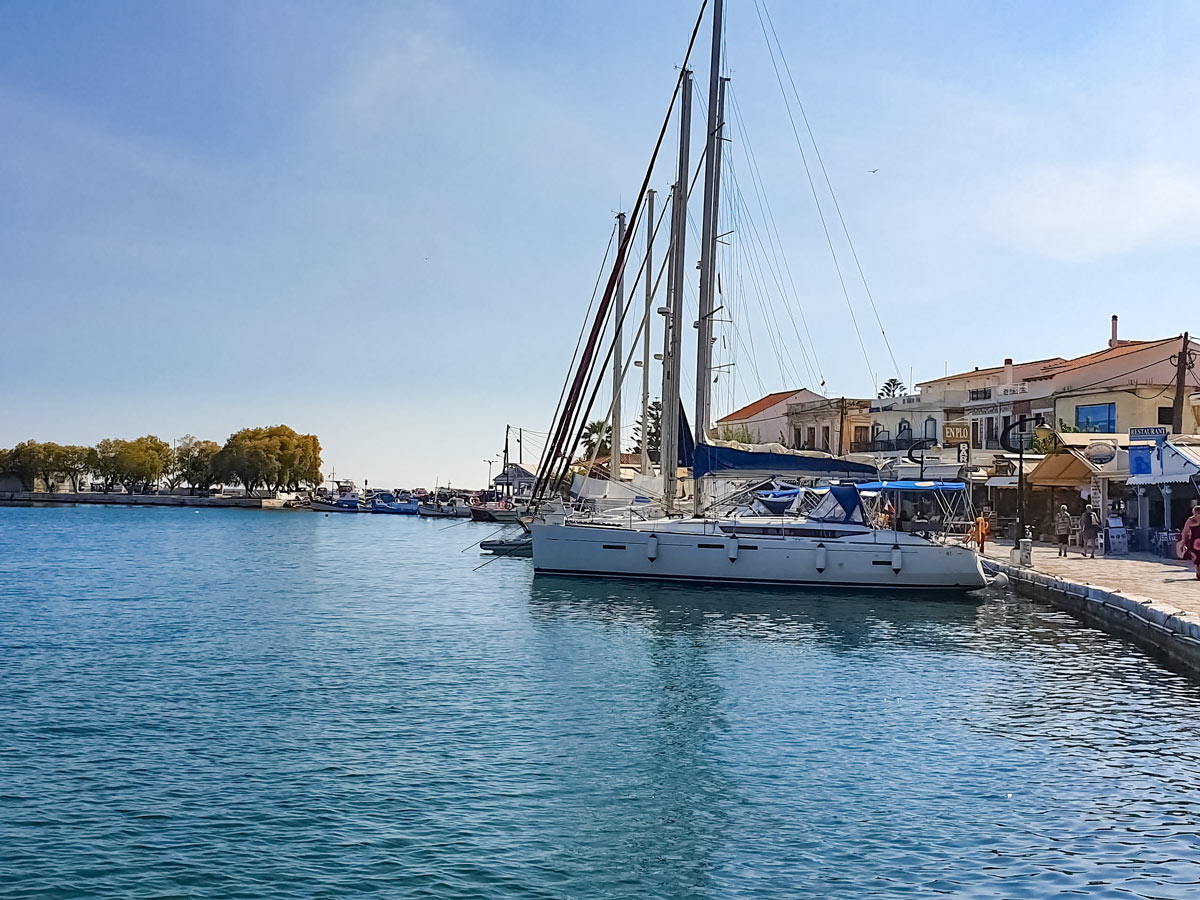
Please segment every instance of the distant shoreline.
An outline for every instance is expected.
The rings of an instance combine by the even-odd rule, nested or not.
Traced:
[[[273,499],[234,497],[209,497],[173,495],[84,492],[77,493],[20,491],[16,492],[0,492],[0,505],[52,504],[59,505],[87,504],[102,505],[185,507],[235,507],[257,509],[282,509],[284,501]]]

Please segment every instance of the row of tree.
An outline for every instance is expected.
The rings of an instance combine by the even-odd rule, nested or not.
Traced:
[[[251,492],[261,488],[278,491],[318,485],[323,481],[320,469],[321,446],[316,435],[299,434],[285,424],[271,427],[243,429],[230,436],[224,445],[187,435],[172,445],[151,434],[133,440],[105,439],[90,447],[27,440],[8,450],[0,449],[0,474],[19,478],[25,490],[33,490],[40,479],[51,492],[64,480],[76,492],[92,477],[97,478],[106,492],[120,485],[130,492],[145,492],[163,483],[172,490],[182,485],[205,491],[217,485],[236,484]]]

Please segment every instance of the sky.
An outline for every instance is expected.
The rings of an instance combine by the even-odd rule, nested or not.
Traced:
[[[629,210],[647,167],[699,2],[274,2],[0,2],[0,375],[4,385],[0,447],[28,439],[90,444],[104,437],[224,438],[242,427],[283,423],[321,437],[326,472],[386,486],[482,485],[508,425],[525,429],[527,464],[548,428],[618,210]],[[721,267],[727,321],[718,327],[716,417],[769,391],[807,387],[835,396],[869,396],[887,376],[909,383],[978,365],[1089,352],[1104,347],[1113,313],[1125,338],[1158,338],[1200,328],[1192,312],[1200,276],[1199,7],[1182,3],[787,2],[767,6],[787,65],[777,81],[754,0],[727,0],[725,68],[739,119],[729,118]],[[844,233],[797,113],[780,95],[790,69],[846,225]],[[708,44],[702,34],[694,60],[698,89],[692,161],[699,159]],[[805,148],[847,290],[842,290],[799,149]],[[672,129],[651,182],[664,197],[676,160]],[[623,400],[626,446],[641,397],[633,369]],[[872,302],[843,235],[851,236]],[[699,223],[699,189],[688,212]]]

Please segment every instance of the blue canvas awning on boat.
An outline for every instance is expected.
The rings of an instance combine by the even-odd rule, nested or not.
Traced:
[[[920,491],[956,492],[965,490],[966,484],[958,482],[917,481],[884,481],[880,482],[861,483],[857,485],[858,490],[873,491],[887,490]]]
[[[864,524],[866,519],[859,493],[855,485],[832,485],[822,500],[808,515],[809,521],[820,522]]]
[[[746,476],[796,475],[814,477],[847,478],[878,477],[877,466],[827,456],[740,449],[701,443],[694,448],[693,475],[698,478],[708,475],[737,477]]]

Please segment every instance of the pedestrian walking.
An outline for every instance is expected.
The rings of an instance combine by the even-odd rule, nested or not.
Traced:
[[[1090,504],[1085,507],[1081,522],[1081,534],[1083,545],[1083,557],[1095,558],[1096,547],[1099,528],[1099,518]]]
[[[1055,518],[1055,531],[1058,543],[1059,557],[1066,557],[1072,522],[1068,507],[1064,504],[1060,508]]]
[[[990,530],[988,520],[987,512],[986,508],[983,513],[976,519],[971,535],[977,545],[978,553],[983,554],[985,550],[985,546]]]
[[[1196,578],[1200,581],[1200,504],[1193,507],[1191,517],[1185,522],[1178,549],[1180,558],[1192,561],[1196,566]]]

